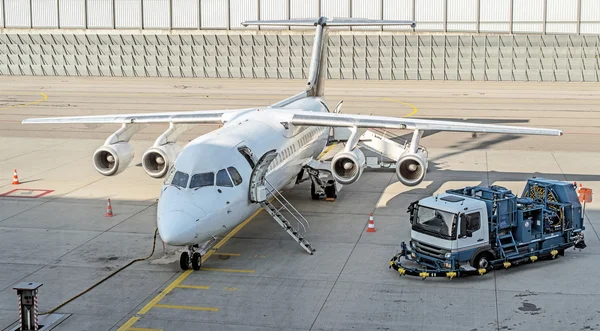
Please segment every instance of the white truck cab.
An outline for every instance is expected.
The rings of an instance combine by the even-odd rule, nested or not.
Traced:
[[[485,202],[480,200],[458,195],[445,193],[425,198],[412,205],[410,211],[412,228],[411,233],[411,247],[415,252],[435,258],[422,263],[434,265],[441,263],[435,259],[443,260],[441,267],[449,269],[455,268],[457,262],[461,265],[469,264],[476,268],[485,268],[489,262],[491,257],[481,260],[477,255],[488,250],[490,246],[489,239],[488,216]]]

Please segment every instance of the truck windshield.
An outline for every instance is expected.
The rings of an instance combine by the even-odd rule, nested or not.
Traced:
[[[432,209],[427,207],[419,206],[418,211],[415,216],[415,219],[413,223],[413,230],[446,239],[454,239],[456,235],[456,222],[457,218],[455,214],[440,210]]]

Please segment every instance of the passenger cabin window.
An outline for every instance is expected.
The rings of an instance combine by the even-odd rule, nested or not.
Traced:
[[[216,176],[216,184],[217,186],[226,187],[233,187],[233,185],[230,178],[225,169],[221,169],[223,170],[219,170]]]
[[[228,167],[227,169],[233,181],[236,186],[241,184],[243,180],[242,179],[241,175],[239,173],[236,168],[232,167]]]
[[[200,188],[206,186],[213,186],[214,184],[214,175],[213,171],[208,173],[202,173],[193,175],[190,182],[190,188]]]
[[[476,213],[467,214],[466,216],[466,220],[467,230],[471,232],[474,232],[480,229],[481,223],[480,217],[480,213],[476,211]]]
[[[186,188],[188,183],[189,175],[185,173],[178,171],[177,171],[174,176],[171,185],[172,185],[183,188]]]

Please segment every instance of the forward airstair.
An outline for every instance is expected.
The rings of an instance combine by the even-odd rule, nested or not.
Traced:
[[[307,240],[302,236],[310,226],[308,222],[298,210],[278,191],[267,181],[265,180],[268,187],[269,193],[266,199],[260,203],[264,209],[297,243],[305,250],[312,255],[315,250]],[[284,216],[284,213],[289,215],[291,220]],[[293,226],[292,222],[296,223],[297,227]]]
[[[250,201],[254,203],[259,203],[268,214],[305,250],[312,255],[315,250],[303,235],[309,227],[309,223],[299,211],[270,183],[266,180],[265,176],[270,164],[277,155],[276,150],[266,152],[256,164],[253,170],[250,181],[249,196]]]

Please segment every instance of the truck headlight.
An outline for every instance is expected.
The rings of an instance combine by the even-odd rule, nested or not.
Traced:
[[[446,252],[444,256],[446,259],[450,259],[452,255],[449,251],[447,254]]]
[[[416,258],[416,254],[414,253],[415,252],[411,253],[411,256],[413,259]]]
[[[410,247],[413,249],[417,248],[416,247],[416,243],[415,245],[414,241],[411,240],[410,243]]]

